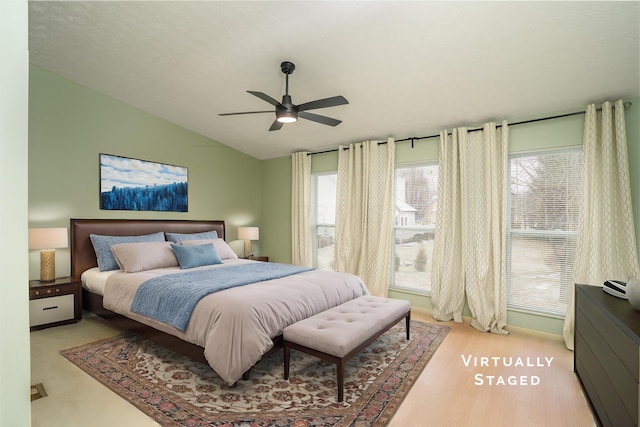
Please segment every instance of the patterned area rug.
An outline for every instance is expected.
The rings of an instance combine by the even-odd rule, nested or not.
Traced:
[[[404,322],[398,324],[384,334],[346,365],[344,402],[338,403],[337,397],[335,365],[295,351],[291,355],[291,372],[289,381],[283,380],[282,349],[260,361],[253,369],[249,381],[239,381],[232,387],[227,386],[208,366],[179,355],[134,334],[127,334],[63,351],[65,357],[93,377],[130,402],[163,426],[199,427],[282,426],[300,427],[309,426],[361,426],[384,425],[388,423],[413,384],[449,331],[450,327],[411,321],[411,341],[406,341]]]

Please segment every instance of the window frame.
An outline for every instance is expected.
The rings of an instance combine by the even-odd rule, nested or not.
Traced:
[[[337,182],[337,171],[326,171],[324,172],[320,172],[312,173],[312,190],[311,213],[312,218],[311,222],[313,230],[312,243],[312,259],[314,268],[319,268],[318,265],[318,232],[321,227],[330,228],[334,228],[334,236],[335,234],[335,221],[333,224],[329,223],[321,223],[317,222],[318,214],[317,210],[318,206],[318,177],[332,175],[336,176],[336,184]],[[335,261],[335,252],[334,254],[334,263]],[[336,192],[337,190],[337,183],[336,185]]]
[[[391,249],[391,263],[389,277],[389,289],[392,290],[406,291],[429,296],[431,295],[431,289],[399,285],[395,283],[396,251],[396,237],[397,231],[407,231],[414,230],[418,232],[435,234],[436,226],[435,219],[432,225],[402,225],[396,223],[396,219],[394,214],[392,225],[393,230],[392,234]],[[394,210],[397,197],[397,183],[396,181],[398,169],[416,168],[423,167],[437,167],[439,172],[439,161],[437,160],[410,163],[396,164],[394,168]],[[425,271],[430,277],[431,273],[429,268]],[[437,193],[437,184],[436,186],[436,195]],[[430,255],[432,259],[432,251]]]
[[[528,307],[512,303],[510,299],[512,283],[512,257],[513,249],[511,236],[553,238],[561,237],[565,240],[572,237],[576,241],[578,231],[560,230],[515,229],[511,228],[512,205],[511,176],[512,160],[516,158],[558,154],[575,152],[584,155],[583,146],[568,146],[566,147],[551,148],[515,153],[509,153],[508,158],[508,167],[506,175],[508,194],[507,192],[505,229],[506,249],[505,269],[507,292],[507,309],[510,311],[560,319],[564,319],[566,313],[559,313],[541,310],[534,307]],[[582,178],[582,173],[578,174],[580,181]],[[566,286],[571,286],[571,283],[567,283]],[[577,184],[581,187],[581,181]]]

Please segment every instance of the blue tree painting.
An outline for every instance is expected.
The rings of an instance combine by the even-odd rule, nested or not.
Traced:
[[[104,154],[100,154],[100,209],[105,210],[169,211],[178,212],[188,212],[188,168]]]

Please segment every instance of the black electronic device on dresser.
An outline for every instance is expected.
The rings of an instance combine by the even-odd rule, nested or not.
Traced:
[[[633,309],[627,300],[615,297],[603,291],[602,287],[576,284],[575,318],[574,369],[600,425],[616,427],[637,426],[639,418],[640,350],[640,312]]]
[[[82,304],[81,300],[82,292],[80,281],[72,278],[61,278],[50,282],[46,282],[38,280],[31,280],[29,283],[29,295],[30,329],[35,330],[76,322],[82,319]]]

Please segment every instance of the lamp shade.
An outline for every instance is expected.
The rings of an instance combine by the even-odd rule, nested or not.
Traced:
[[[68,245],[68,236],[66,228],[31,228],[29,230],[28,241],[29,249],[33,250],[42,249],[47,249],[66,248]]]
[[[238,230],[238,239],[241,240],[259,240],[259,227],[239,227]]]

